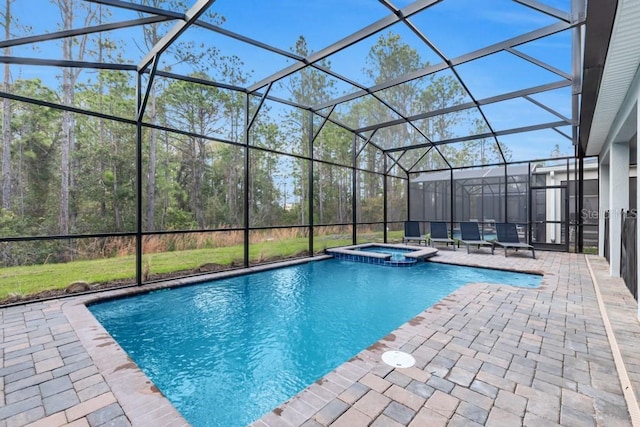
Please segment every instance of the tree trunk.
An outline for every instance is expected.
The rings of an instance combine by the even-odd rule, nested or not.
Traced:
[[[164,140],[165,155],[164,170],[164,185],[166,186],[170,179],[170,167],[169,154],[170,150],[168,134],[167,131],[163,132]],[[162,191],[163,204],[162,211],[162,217],[159,225],[160,229],[164,230],[166,226],[165,222],[168,209],[170,205],[170,191]]]
[[[123,228],[119,196],[119,183],[118,164],[117,160],[119,156],[119,148],[118,139],[111,135],[111,144],[113,148],[112,165],[111,167],[113,176],[112,181],[113,214],[114,220],[114,226],[116,231],[122,231]]]
[[[62,126],[61,157],[60,163],[61,173],[60,200],[60,209],[59,218],[60,234],[65,235],[69,234],[69,195],[70,173],[70,149],[71,145],[70,140],[72,136],[71,127],[74,126],[72,113],[64,111],[62,117]],[[73,94],[70,85],[69,72],[66,68],[63,72],[63,105],[72,105]]]
[[[59,230],[61,235],[69,235],[69,198],[70,176],[70,162],[71,140],[73,136],[72,128],[75,124],[73,118],[73,114],[68,111],[63,111],[62,118],[61,156],[60,163],[61,176],[60,195]],[[73,77],[72,70],[68,68],[63,68],[62,77],[63,105],[72,106],[74,98]],[[60,0],[59,5],[63,20],[63,30],[71,30],[74,18],[73,14],[74,6],[70,1]],[[67,60],[71,60],[73,56],[72,38],[65,38],[63,41],[63,59]]]
[[[318,208],[319,222],[324,224],[324,196],[325,198],[324,192],[324,188],[323,183],[324,179],[323,174],[323,169],[326,167],[323,164],[321,169],[317,172],[319,176],[318,183]],[[331,181],[327,184],[331,185]]]
[[[2,208],[9,210],[11,209],[11,152],[12,138],[10,126],[11,126],[11,104],[9,99],[5,98],[3,101],[3,139],[2,162]],[[5,75],[4,90],[9,93],[9,65],[5,65]]]
[[[147,201],[146,224],[147,230],[154,230],[155,197],[156,177],[156,163],[157,131],[154,129],[150,129],[149,157],[148,164],[147,189]],[[156,94],[155,88],[152,87],[150,95],[150,107],[149,111],[151,123],[153,124],[157,124],[156,104]]]
[[[60,161],[61,175],[60,198],[60,209],[59,218],[60,234],[65,235],[69,234],[70,228],[70,196],[74,181],[72,166],[72,158],[75,145],[75,117],[73,113],[64,110],[62,117],[61,159]],[[74,106],[75,86],[80,70],[63,67],[62,76],[63,106]],[[74,22],[74,11],[80,8],[74,0],[55,0],[60,10],[63,24],[63,30],[72,30]],[[74,59],[74,41],[71,37],[63,39],[63,60],[83,59],[86,49],[87,36],[85,34],[76,46],[77,57]],[[94,20],[96,11],[87,6],[87,13],[83,21],[84,26],[88,26]]]
[[[196,221],[200,229],[205,228],[204,223],[202,196],[202,190],[204,178],[205,150],[205,141],[201,138],[196,138],[196,155],[194,169],[195,176],[194,189],[194,202]]]

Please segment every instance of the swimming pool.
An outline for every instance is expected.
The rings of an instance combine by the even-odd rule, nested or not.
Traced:
[[[410,267],[436,254],[438,250],[431,247],[419,247],[402,244],[372,243],[366,243],[362,244],[325,249],[327,253],[333,255],[336,259],[396,267]]]
[[[193,286],[161,291],[92,305],[89,309],[136,363],[193,426],[226,426],[245,425],[258,418],[464,284],[472,282],[487,282],[532,287],[539,286],[540,277],[506,272],[433,263],[422,263],[413,268],[396,269],[337,260],[327,260],[261,272]]]

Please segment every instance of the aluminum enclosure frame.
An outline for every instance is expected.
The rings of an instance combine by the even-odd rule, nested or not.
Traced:
[[[399,10],[388,0],[379,0],[391,13],[386,17],[305,58],[201,20],[201,16],[215,4],[215,0],[199,0],[185,13],[145,6],[122,0],[86,0],[93,3],[154,15],[150,17],[1,41],[0,48],[8,48],[45,41],[57,40],[105,31],[134,27],[163,22],[175,21],[173,28],[136,65],[4,56],[0,56],[0,63],[15,65],[46,66],[114,70],[136,73],[136,109],[133,119],[112,116],[75,107],[32,99],[0,91],[0,97],[136,125],[137,225],[135,233],[119,233],[124,236],[136,236],[136,284],[143,284],[142,241],[146,235],[171,233],[167,231],[144,231],[142,222],[143,140],[142,135],[144,127],[186,134],[190,133],[144,122],[147,100],[155,78],[163,77],[236,91],[244,94],[245,129],[243,142],[228,141],[197,134],[191,135],[238,146],[244,150],[244,171],[245,193],[244,226],[236,229],[244,231],[244,266],[249,267],[249,233],[257,228],[251,227],[248,209],[249,197],[247,184],[250,178],[249,150],[261,150],[304,159],[309,162],[309,183],[313,182],[313,165],[317,162],[344,167],[344,165],[314,158],[314,142],[324,124],[331,123],[353,133],[353,162],[351,166],[353,181],[352,213],[353,241],[357,241],[356,188],[356,172],[365,170],[358,168],[358,155],[368,144],[383,154],[384,172],[366,171],[383,176],[384,240],[387,241],[387,180],[396,165],[405,176],[395,177],[406,180],[408,190],[411,176],[423,171],[416,169],[419,160],[408,168],[398,162],[403,154],[411,150],[422,149],[435,150],[442,156],[453,176],[454,168],[438,148],[442,145],[490,137],[499,149],[503,166],[522,162],[508,162],[503,153],[498,137],[542,129],[553,129],[577,145],[578,133],[579,104],[582,81],[581,56],[581,32],[586,21],[584,0],[572,0],[572,12],[568,14],[533,0],[513,0],[518,3],[557,19],[556,23],[453,58],[446,57],[411,21],[411,17],[445,0],[420,0]],[[191,26],[197,26],[292,59],[295,63],[245,88],[157,70],[161,55]],[[402,23],[441,58],[442,62],[371,87],[366,87],[321,65],[320,61],[397,23]],[[500,52],[506,52],[560,76],[559,81],[479,99],[472,94],[455,67]],[[249,136],[253,122],[266,99],[309,112],[306,139],[308,146],[308,157],[250,145]],[[404,115],[379,96],[380,92],[444,70],[451,71],[469,95],[471,102],[412,115]],[[357,88],[356,92],[316,105],[304,105],[270,95],[271,85],[306,67],[314,68]],[[419,120],[472,108],[476,108],[488,126],[486,133],[433,141],[413,123]],[[482,106],[514,99],[523,99],[556,116],[557,121],[496,131],[483,111]],[[566,73],[517,49],[520,45],[568,30],[572,31],[574,43],[572,61],[573,75]],[[397,115],[398,119],[357,128],[352,128],[331,116],[336,106],[365,96],[372,96]],[[423,137],[424,143],[384,149],[373,138],[377,131],[400,124],[407,124]],[[572,86],[572,117],[568,118],[529,95]],[[0,242],[112,236],[116,233],[95,233],[71,236],[0,237]],[[313,203],[310,203],[308,224],[296,226],[309,229],[309,254],[313,256]],[[250,110],[250,97],[260,97],[259,106],[252,114]],[[558,128],[571,125],[572,135],[566,135]],[[207,229],[174,231],[180,233],[217,231]],[[308,198],[313,201],[313,185],[308,186]],[[313,115],[322,119],[319,127],[314,126]],[[576,149],[576,156],[582,161],[581,151]],[[582,248],[582,234],[578,246]],[[149,78],[143,86],[143,77]]]

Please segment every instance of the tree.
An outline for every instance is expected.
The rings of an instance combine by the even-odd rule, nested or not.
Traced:
[[[188,64],[194,70],[203,74],[211,67],[215,67],[218,50],[214,47],[197,46],[192,42],[176,41],[162,56],[163,68],[168,70],[179,64]],[[149,140],[146,177],[146,204],[145,221],[147,229],[155,229],[155,222],[157,176],[158,140],[160,132],[152,127],[149,131]],[[159,42],[168,29],[173,26],[174,22],[162,22],[145,25],[144,30],[143,46],[139,46],[140,51],[146,54]],[[158,94],[162,89],[162,85],[157,78],[151,88],[149,95],[149,102],[145,113],[148,121],[155,126],[159,120],[158,114],[161,107],[157,105]],[[181,0],[142,0],[143,5],[158,8],[167,7],[168,2],[170,10],[187,10],[187,3]],[[224,17],[220,16],[213,12],[208,11],[201,19],[206,18],[218,25],[224,23]],[[167,204],[166,197],[164,203],[165,209]],[[140,12],[140,17],[147,16]]]
[[[222,117],[219,88],[182,81],[176,81],[169,84],[163,95],[163,100],[167,109],[167,117],[169,121],[175,128],[184,129],[195,135],[209,135],[216,134]],[[206,181],[206,164],[211,153],[210,140],[197,136],[188,136],[183,138],[176,138],[176,142],[180,141],[180,144],[175,146],[181,151],[184,160],[181,165],[182,175],[188,189],[188,206],[195,216],[196,222],[199,228],[206,228],[203,200],[205,196],[203,192]],[[203,74],[197,73],[192,77],[207,78]]]
[[[300,104],[312,106],[320,104],[333,98],[335,94],[335,84],[327,74],[311,67],[306,67],[299,72],[291,76],[286,84],[281,84],[288,93],[291,100]],[[294,109],[287,113],[283,119],[289,137],[288,144],[289,151],[293,152],[299,143],[302,147],[302,153],[308,153],[306,141],[311,137],[308,133],[308,122],[310,112],[299,109]],[[292,174],[295,182],[294,187],[294,193],[299,197],[299,215],[300,223],[307,223],[308,188],[310,184],[308,180],[309,161],[305,160],[297,160]],[[291,51],[301,57],[307,57],[314,52],[309,51],[305,37],[300,36]],[[330,69],[330,61],[322,60],[318,64]]]
[[[70,190],[74,185],[74,176],[72,168],[72,158],[75,146],[75,114],[64,110],[62,121],[61,156],[60,165],[61,177],[60,200],[59,231],[61,235],[68,235],[70,231]],[[58,6],[62,21],[62,30],[72,30],[76,18],[75,13],[79,12],[85,14],[81,18],[85,27],[90,25],[95,21],[97,8],[93,5],[75,0],[51,0],[54,4]],[[87,44],[88,38],[86,34],[77,39],[70,37],[64,38],[62,44],[63,60],[82,60],[87,52]],[[75,87],[81,68],[73,69],[65,66],[62,70],[62,89],[63,105],[74,106]]]
[[[2,209],[11,210],[11,131],[10,127],[11,115],[11,104],[9,98],[3,98],[3,128],[2,173]],[[14,0],[6,0],[5,5],[4,19],[2,23],[4,29],[5,40],[11,39],[11,27],[12,23],[11,6]],[[4,92],[10,92],[10,65],[5,62],[4,69]],[[4,49],[4,56],[11,56],[11,50],[9,46]]]
[[[11,158],[12,144],[11,121],[11,102],[8,98],[4,98],[2,106],[3,115],[2,120],[2,155],[1,166],[2,170],[1,185],[1,207],[9,211],[12,206],[12,179]],[[11,7],[15,0],[5,0],[5,6],[4,13],[0,11],[0,15],[3,19],[0,23],[4,29],[4,35],[6,41],[16,35],[13,32],[14,29],[29,30],[29,27],[21,26],[11,12]],[[8,93],[11,91],[11,71],[9,62],[4,64],[4,91]],[[11,47],[4,47],[4,55],[8,57],[11,56]]]
[[[17,204],[16,209],[22,222],[30,228],[29,234],[44,234],[49,232],[48,228],[54,229],[55,216],[49,215],[49,211],[54,213],[56,204],[55,198],[51,196],[50,185],[55,180],[56,142],[60,136],[60,111],[27,103],[17,103],[12,110],[11,129],[16,148],[16,160],[14,167],[17,192],[16,197]],[[32,80],[18,80],[11,85],[13,92],[22,96],[40,99],[54,103],[56,99],[56,93],[37,79]]]
[[[132,125],[106,119],[82,115],[77,120],[77,137],[84,143],[79,146],[75,155],[78,162],[78,173],[85,177],[95,177],[91,179],[80,180],[76,183],[78,196],[77,201],[79,213],[84,219],[81,230],[86,232],[131,231],[135,229],[135,132]],[[135,110],[135,92],[130,76],[123,72],[102,70],[98,72],[96,83],[80,85],[76,97],[78,103],[92,110],[97,110],[115,116],[124,116]]]

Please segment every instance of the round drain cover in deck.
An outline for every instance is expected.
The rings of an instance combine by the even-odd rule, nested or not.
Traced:
[[[399,368],[408,368],[414,365],[415,361],[414,357],[407,353],[399,351],[388,351],[382,354],[382,360],[387,364],[394,367]]]

